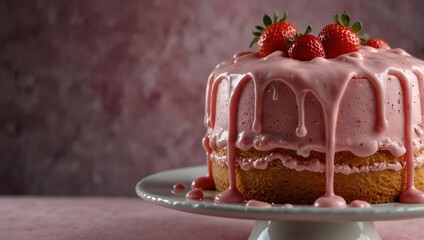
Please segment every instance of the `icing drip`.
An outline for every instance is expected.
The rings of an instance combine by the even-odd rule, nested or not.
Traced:
[[[327,190],[326,188],[327,193],[323,196],[317,199],[314,204],[315,207],[322,207],[327,208],[325,207],[336,208],[345,208],[346,206],[346,202],[341,196],[335,195],[333,189],[333,185],[329,186],[327,181]],[[327,180],[328,182],[328,177]]]
[[[275,101],[278,100],[279,96],[278,89],[274,86],[276,85],[271,85],[271,86],[273,90],[273,95],[272,99]]]
[[[392,74],[397,76],[401,80],[401,84],[403,89],[404,97],[404,111],[405,123],[404,127],[405,135],[405,142],[406,152],[405,154],[407,175],[407,182],[406,189],[401,193],[400,197],[400,201],[406,203],[424,203],[424,193],[416,189],[414,185],[414,168],[413,147],[412,132],[413,134],[412,119],[412,85],[410,81],[411,78],[405,75],[407,73],[412,74],[408,71],[404,72],[396,70],[392,70]]]
[[[407,187],[401,196],[401,202],[424,202],[424,194],[414,188],[414,163],[413,154],[415,149],[413,135],[414,131],[412,109],[413,95],[412,80],[417,79],[420,86],[420,101],[424,94],[421,90],[423,78],[423,62],[410,56],[400,49],[386,50],[378,50],[362,46],[359,52],[342,55],[334,59],[316,58],[307,62],[301,62],[285,57],[283,53],[277,51],[265,58],[260,59],[253,53],[244,53],[236,55],[234,59],[224,62],[218,66],[211,75],[207,87],[205,124],[209,127],[206,139],[213,138],[218,139],[216,133],[212,133],[215,125],[218,87],[223,80],[227,80],[228,96],[228,134],[227,138],[209,144],[207,151],[209,172],[208,179],[211,179],[210,146],[214,145],[226,147],[229,172],[230,187],[216,198],[216,202],[242,202],[243,198],[236,188],[236,180],[235,176],[236,160],[235,156],[236,144],[240,149],[253,147],[263,150],[269,150],[279,147],[296,150],[303,155],[307,156],[311,150],[325,152],[326,194],[315,201],[315,206],[324,207],[345,207],[346,203],[344,199],[334,193],[334,176],[336,169],[334,158],[336,151],[350,151],[359,156],[367,156],[375,152],[380,148],[389,150],[394,156],[400,156],[405,152],[405,157],[407,177]],[[375,99],[375,133],[370,133],[359,147],[355,145],[347,145],[341,149],[337,149],[336,137],[339,133],[337,127],[340,111],[341,102],[346,93],[347,86],[352,79],[367,79],[373,88]],[[272,144],[267,144],[273,137],[266,134],[263,124],[264,93],[269,86],[273,89],[272,100],[277,101],[284,97],[270,82],[279,82],[289,87],[293,92],[296,99],[298,119],[297,128],[293,129],[293,133],[298,138],[283,138]],[[396,76],[402,86],[404,119],[403,142],[394,142],[386,146],[384,140],[379,140],[378,145],[375,138],[388,130],[388,125],[386,109],[386,81],[391,76]],[[310,134],[306,127],[305,118],[306,107],[305,100],[307,93],[312,94],[318,101],[322,108],[324,132],[324,140],[309,138],[310,143],[304,143]],[[253,120],[251,127],[254,137],[243,132],[238,133],[238,111],[242,92],[248,82],[253,82],[254,101]],[[243,140],[249,144],[253,139],[254,145],[243,144]],[[324,76],[321,69],[326,69]],[[402,55],[401,61],[398,55]]]
[[[200,188],[206,190],[211,190],[215,188],[215,185],[212,176],[212,170],[210,157],[211,153],[211,149],[209,146],[209,137],[205,136],[202,141],[204,149],[205,149],[206,153],[207,162],[208,172],[207,176],[196,178],[192,183],[192,189]]]
[[[303,108],[303,107],[305,104],[305,97],[307,92],[305,91],[304,91],[296,98],[297,102],[297,106],[301,107],[303,109],[299,109],[298,113],[298,117],[299,121],[298,126],[296,129],[296,135],[299,137],[305,137],[307,134],[307,130],[305,124],[305,112]]]
[[[262,116],[263,102],[262,103],[264,89],[258,89],[259,86],[258,86],[255,81],[254,89],[255,87],[255,102],[254,117],[252,129],[254,133],[260,133],[262,130],[262,120],[260,116]]]
[[[332,102],[336,102],[336,104],[329,104],[323,100],[321,103],[324,107],[324,114],[326,137],[326,172],[325,170],[326,178],[326,191],[325,195],[316,200],[314,206],[321,207],[345,207],[346,203],[343,198],[334,194],[334,172],[335,138],[336,127],[337,119],[337,115],[339,108],[339,103],[341,100],[342,94],[335,94],[333,99],[329,100]],[[343,89],[346,87],[348,80],[343,87]],[[341,91],[338,93],[342,93],[345,91]]]
[[[235,158],[235,144],[237,136],[237,124],[238,103],[240,96],[242,90],[244,85],[250,78],[249,76],[245,76],[240,79],[234,91],[229,97],[229,121],[227,147],[227,152],[228,166],[230,174],[230,184],[229,188],[225,191],[216,196],[215,201],[219,203],[240,203],[244,201],[243,195],[237,190],[236,184],[235,167],[236,169]],[[228,87],[231,88],[232,84],[228,83]]]

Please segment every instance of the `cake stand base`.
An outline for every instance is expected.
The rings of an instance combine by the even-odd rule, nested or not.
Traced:
[[[192,180],[205,175],[207,171],[207,166],[200,166],[166,171],[154,174],[143,179],[136,186],[136,192],[141,198],[164,207],[185,212],[210,216],[257,220],[256,224],[250,235],[249,239],[308,240],[377,240],[381,239],[374,225],[374,221],[398,220],[424,217],[424,204],[403,204],[399,203],[373,204],[368,208],[357,208],[348,206],[344,208],[322,208],[304,205],[295,205],[291,208],[287,208],[280,204],[275,204],[270,207],[247,206],[245,202],[238,204],[215,204],[214,199],[218,193],[214,190],[204,191],[204,198],[200,201],[188,200],[184,197],[190,189]],[[175,183],[180,183],[187,188],[181,191],[172,191]]]
[[[300,239],[305,240],[319,240],[323,239],[328,240],[357,240],[361,239],[368,240],[379,240],[381,239],[375,227],[373,222],[311,222],[289,221],[257,221],[248,239],[251,240],[296,240]]]

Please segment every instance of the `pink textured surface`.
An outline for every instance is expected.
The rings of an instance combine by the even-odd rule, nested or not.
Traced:
[[[82,239],[124,239],[128,240],[137,239],[160,239],[164,240],[179,239],[201,239],[205,240],[226,239],[247,239],[255,221],[222,218],[190,214],[160,207],[139,199],[131,198],[46,198],[35,197],[0,197],[0,239],[10,240],[31,239],[37,240],[41,239],[45,240],[54,239],[71,239],[75,240]],[[424,239],[424,233],[422,229],[424,219],[412,219],[412,220],[377,222],[376,226],[383,240],[415,240]]]
[[[0,201],[0,238],[5,240],[12,239],[16,240],[23,239],[41,239],[45,240],[54,239],[71,239],[75,240],[82,239],[124,239],[128,240],[137,239],[160,239],[164,240],[179,239],[246,239],[250,233],[253,223],[252,221],[210,217],[180,212],[160,207],[139,199],[131,198],[40,198],[30,197],[26,198],[2,197]]]
[[[349,10],[353,20],[362,19],[366,32],[385,38],[392,46],[401,47],[419,57],[424,58],[423,26],[423,5],[421,0],[403,1],[389,0],[338,2],[300,0],[279,2],[268,0],[229,1],[225,0],[207,1],[186,0],[182,3],[170,0],[128,1],[105,0],[101,1],[5,0],[0,3],[0,194],[48,194],[133,195],[134,184],[145,175],[162,170],[191,165],[204,164],[204,152],[200,143],[204,132],[203,122],[204,90],[208,74],[216,64],[239,50],[246,50],[251,38],[251,29],[259,23],[263,13],[287,10],[291,21],[301,29],[312,23],[316,33],[325,24],[329,22],[334,11]]]

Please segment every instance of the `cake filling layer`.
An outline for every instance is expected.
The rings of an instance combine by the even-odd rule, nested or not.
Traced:
[[[278,152],[274,152],[263,156],[255,158],[251,157],[236,157],[235,159],[236,163],[242,170],[247,171],[255,169],[265,170],[268,166],[269,163],[275,160],[280,160],[284,167],[298,171],[308,171],[325,173],[325,163],[315,158],[307,160],[302,160],[290,155]],[[356,166],[352,166],[348,164],[340,163],[335,164],[334,172],[347,175],[357,173],[367,173],[372,171],[375,172],[388,170],[401,171],[406,165],[406,161],[395,161],[393,162],[375,162]],[[210,161],[215,161],[220,166],[228,165],[225,155],[213,151],[210,156]],[[424,155],[421,154],[414,158],[414,168],[421,167],[424,165]]]

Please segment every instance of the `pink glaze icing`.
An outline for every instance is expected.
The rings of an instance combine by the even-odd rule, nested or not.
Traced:
[[[249,200],[246,204],[246,206],[250,207],[251,206],[256,207],[260,207],[267,208],[272,207],[272,203],[271,205],[270,203],[256,200]]]
[[[173,190],[177,191],[181,191],[185,189],[184,185],[181,183],[176,183],[175,185],[174,183]]]
[[[202,144],[203,142],[203,146],[206,151],[207,164],[208,168],[208,172],[207,176],[200,177],[196,179],[192,182],[192,189],[201,188],[205,190],[209,190],[214,189],[215,185],[212,176],[212,170],[211,166],[210,155],[211,149],[209,145],[209,137],[206,135],[203,139]]]
[[[360,157],[370,156],[380,150],[388,150],[395,156],[404,156],[407,174],[406,196],[400,201],[409,202],[424,202],[423,193],[414,190],[414,153],[423,147],[423,132],[422,111],[424,94],[421,94],[424,72],[424,62],[411,56],[401,49],[379,50],[369,47],[361,47],[358,52],[342,55],[334,59],[316,58],[310,61],[298,61],[287,57],[284,53],[277,51],[264,58],[259,58],[255,53],[247,52],[236,54],[233,58],[218,65],[210,75],[207,86],[205,123],[208,129],[204,141],[205,149],[207,153],[209,170],[208,177],[211,176],[210,158],[211,150],[217,147],[227,149],[226,163],[229,168],[230,188],[217,196],[217,201],[242,201],[236,187],[235,171],[237,160],[235,156],[236,148],[243,150],[255,149],[265,151],[280,148],[295,150],[299,156],[308,156],[311,150],[326,153],[325,166],[317,164],[311,168],[326,172],[326,195],[316,200],[315,206],[334,207],[346,207],[345,200],[334,193],[333,183],[335,172],[373,171],[380,169],[401,170],[402,166],[382,165],[369,168],[343,170],[343,166],[334,166],[334,153],[341,151],[349,151]],[[283,159],[283,156],[266,156],[270,159],[274,158]],[[285,161],[288,166],[296,161]],[[266,168],[267,158],[263,162]]]
[[[204,195],[203,194],[203,190],[199,188],[194,188],[196,189],[193,189],[186,193],[186,199],[191,200],[202,200]]]
[[[235,160],[237,165],[243,170],[248,171],[254,168],[257,169],[266,169],[269,163],[275,160],[280,160],[283,166],[297,171],[301,171],[305,170],[313,172],[325,172],[325,164],[318,159],[312,159],[308,161],[300,161],[292,156],[276,152],[274,152],[264,157],[254,159],[252,158],[244,158],[236,157]],[[406,162],[387,163],[383,162],[379,163],[374,163],[370,165],[362,165],[358,167],[352,167],[346,164],[335,164],[334,169],[335,173],[339,173],[347,175],[355,173],[390,170],[399,171],[405,168]],[[227,164],[226,157],[215,153],[210,153],[210,160],[215,162],[221,167]],[[424,166],[424,157],[421,155],[414,159],[414,168]]]
[[[359,200],[355,200],[350,203],[350,207],[355,208],[370,208],[371,206],[371,204],[365,201]]]

